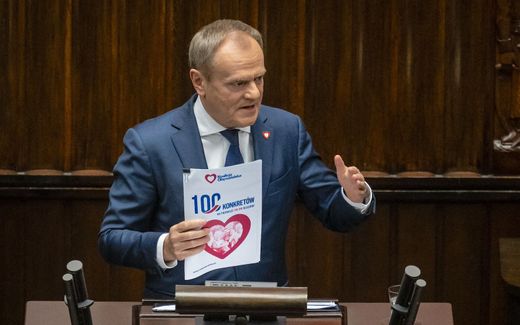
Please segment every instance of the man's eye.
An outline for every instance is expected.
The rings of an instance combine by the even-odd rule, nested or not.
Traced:
[[[239,87],[245,86],[244,85],[248,82],[245,81],[235,81],[233,85]]]
[[[260,77],[257,77],[254,79],[256,83],[262,82],[263,80],[263,76],[258,76]]]

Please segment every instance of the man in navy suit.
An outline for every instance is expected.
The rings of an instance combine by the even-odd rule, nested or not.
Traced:
[[[262,37],[256,29],[239,21],[231,20],[218,20],[202,28],[192,39],[189,50],[190,76],[196,94],[180,107],[129,129],[124,138],[124,151],[114,168],[114,181],[109,193],[109,204],[99,234],[99,250],[108,262],[146,270],[145,297],[164,298],[174,296],[176,284],[200,284],[207,280],[264,281],[276,282],[281,286],[288,282],[285,261],[285,240],[290,216],[296,196],[300,198],[306,206],[327,228],[337,231],[348,231],[375,211],[375,197],[357,167],[347,167],[339,155],[334,156],[336,173],[325,166],[314,149],[309,135],[299,117],[286,111],[261,104],[265,72]],[[224,166],[230,142],[219,132],[227,129],[238,129],[238,142],[241,158],[245,162],[261,159],[263,201],[261,259],[259,263],[215,270],[189,281],[184,279],[184,259],[203,250],[210,236],[204,220],[184,220],[183,191],[183,168],[216,168]]]

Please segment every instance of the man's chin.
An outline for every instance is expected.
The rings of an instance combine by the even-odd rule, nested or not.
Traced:
[[[236,127],[245,127],[253,125],[256,121],[258,116],[258,114],[253,114],[253,115],[245,117],[241,117],[236,120],[235,123]]]
[[[255,123],[258,116],[259,111],[258,106],[250,108],[246,108],[239,110],[235,116],[235,121],[239,126],[237,127],[242,127],[249,126]]]

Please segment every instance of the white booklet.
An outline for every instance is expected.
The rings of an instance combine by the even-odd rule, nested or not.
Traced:
[[[210,228],[210,240],[201,253],[188,257],[185,261],[185,279],[190,280],[216,269],[260,262],[260,257],[262,222],[262,160],[257,160],[249,163],[214,169],[191,169],[184,174],[184,205],[185,219],[206,219],[207,221],[204,227]]]

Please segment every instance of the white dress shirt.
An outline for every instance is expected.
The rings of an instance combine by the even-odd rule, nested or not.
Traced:
[[[219,168],[224,166],[227,154],[230,144],[220,132],[226,129],[213,119],[204,108],[199,96],[197,98],[194,107],[194,113],[198,127],[208,168]],[[251,126],[238,128],[239,144],[240,149],[244,162],[249,162],[253,161],[254,157],[253,143],[251,133]],[[172,268],[177,265],[177,261],[165,263],[163,256],[163,244],[168,233],[161,235],[157,243],[157,247],[156,258],[157,262],[163,269]],[[362,213],[365,213],[372,200],[372,192],[370,187],[366,183],[369,193],[369,197],[366,203],[359,203],[353,202],[345,195],[344,191],[341,191],[344,198],[347,202]]]

